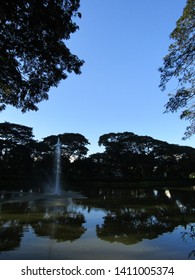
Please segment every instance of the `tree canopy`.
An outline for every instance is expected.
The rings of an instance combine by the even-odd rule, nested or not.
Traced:
[[[90,144],[88,140],[82,135],[78,133],[65,133],[57,135],[52,135],[44,138],[43,142],[49,146],[51,150],[54,150],[58,139],[60,140],[61,148],[62,152],[62,156],[66,158],[70,161],[72,161],[83,158],[87,153],[88,151],[88,147],[87,149],[86,145]]]
[[[0,141],[2,141],[8,143],[8,142],[14,145],[26,145],[32,142],[34,137],[33,134],[32,130],[34,130],[30,127],[28,127],[23,125],[15,124],[7,122],[3,122],[5,123],[0,123]]]
[[[192,178],[195,173],[195,149],[191,147],[177,145],[158,140],[148,136],[140,136],[130,132],[124,132],[103,134],[99,138],[99,145],[104,146],[105,152],[87,155],[89,142],[82,134],[76,133],[65,133],[47,136],[41,141],[34,140],[33,132],[32,128],[22,125],[6,122],[0,124],[0,186],[6,182],[9,184],[28,185],[53,184],[53,179],[56,173],[55,162],[55,156],[56,144],[60,139],[61,151],[61,179],[65,181],[67,180],[82,179],[112,179],[120,177],[125,180],[165,179],[163,178],[178,179]]]
[[[24,178],[29,175],[31,171],[33,163],[32,155],[34,147],[36,142],[33,138],[32,128],[22,125],[5,122],[6,123],[0,123],[0,170],[1,176],[7,177],[14,176],[14,180],[16,179],[15,176],[21,176]]]
[[[178,20],[175,28],[170,35],[170,37],[173,41],[170,45],[168,50],[168,54],[164,58],[164,62],[163,66],[159,69],[161,73],[161,78],[160,89],[165,90],[167,84],[172,78],[176,78],[178,81],[178,86],[175,94],[169,94],[169,100],[165,106],[167,111],[175,112],[181,110],[180,118],[188,120],[190,123],[185,132],[183,139],[185,139],[191,136],[195,133],[195,105],[194,101],[195,93],[195,73],[194,69],[195,53],[195,0],[188,0],[183,12],[183,14]]]
[[[98,144],[105,146],[105,151],[102,156],[98,155],[98,162],[102,162],[102,166],[111,173],[116,175],[140,178],[142,176],[146,177],[149,176],[161,176],[165,173],[172,176],[180,176],[185,173],[189,175],[190,173],[194,171],[195,155],[195,149],[188,147],[171,144],[153,138],[148,136],[140,136],[130,132],[125,132],[121,133],[110,133],[100,136]],[[93,158],[93,160],[97,161],[97,157]]]
[[[80,0],[4,0],[0,2],[0,97],[0,110],[6,109],[6,105],[11,105],[22,110],[24,112],[28,110],[37,110],[38,108],[36,104],[44,100],[48,99],[48,93],[50,88],[58,85],[59,82],[67,78],[67,74],[73,72],[77,74],[81,73],[80,69],[84,62],[75,55],[71,53],[70,49],[66,46],[65,41],[70,39],[70,35],[78,29],[78,25],[72,19],[82,15],[78,12],[80,4]]]

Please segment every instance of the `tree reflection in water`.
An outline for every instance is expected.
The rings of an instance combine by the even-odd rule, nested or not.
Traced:
[[[187,242],[187,241],[189,238],[194,240],[195,242],[195,225],[191,225],[187,227],[186,226],[185,231],[181,232],[181,234],[183,241]],[[189,253],[188,258],[189,259],[195,257],[195,249],[194,249]]]
[[[169,233],[169,239],[176,228],[182,226],[185,230],[174,240],[175,244],[181,240],[185,240],[194,238],[194,226],[190,232],[190,228],[195,222],[195,193],[191,188],[179,189],[164,188],[146,189],[114,189],[104,187],[100,188],[89,188],[83,191],[84,198],[69,198],[59,197],[43,198],[38,200],[21,198],[13,201],[4,199],[0,204],[0,252],[10,251],[20,247],[24,235],[30,226],[36,236],[31,242],[36,242],[39,237],[46,237],[59,243],[68,241],[72,244],[79,240],[79,246],[86,248],[86,243],[81,243],[88,238],[94,251],[91,252],[94,259],[99,247],[105,245],[108,251],[113,249],[113,243],[118,244],[122,244],[130,248],[132,244],[137,244],[145,240],[152,240],[157,239],[165,233]],[[195,251],[193,247],[189,254],[189,258],[195,258]],[[104,216],[98,221],[98,211]],[[87,257],[89,251],[86,250]],[[70,244],[69,251],[72,248]],[[78,259],[80,255],[76,255]],[[112,246],[108,247],[110,243]],[[101,242],[107,242],[102,244]]]
[[[24,234],[26,230],[29,226],[33,229],[36,236],[43,237],[49,237],[50,239],[54,239],[58,242],[69,241],[73,241],[81,237],[81,236],[86,230],[83,224],[85,221],[84,215],[82,213],[72,210],[70,211],[71,200],[67,201],[61,200],[60,199],[56,200],[31,201],[4,203],[1,206],[0,229],[0,251],[6,251],[15,249],[20,246],[21,241]]]
[[[89,195],[90,199],[82,201],[90,208],[96,207],[103,208],[107,211],[107,215],[104,218],[104,224],[96,226],[97,235],[100,239],[111,242],[120,242],[127,245],[134,244],[143,240],[144,239],[153,239],[166,232],[170,232],[180,225],[186,225],[191,222],[194,222],[195,204],[195,195],[191,190],[185,191],[173,189],[172,190],[164,189],[146,189],[116,190],[109,190],[111,189],[103,190],[101,189],[98,196],[94,191]]]

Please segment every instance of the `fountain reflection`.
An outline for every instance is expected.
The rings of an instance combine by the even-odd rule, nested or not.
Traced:
[[[83,191],[83,196],[73,192],[68,192],[62,195],[31,194],[25,195],[11,196],[5,193],[0,201],[0,252],[10,251],[17,248],[19,251],[24,236],[28,236],[28,242],[37,242],[40,238],[45,237],[56,242],[66,243],[71,240],[71,244],[79,244],[80,248],[85,248],[91,242],[91,248],[94,248],[93,254],[93,258],[100,249],[106,246],[107,250],[112,250],[113,243],[130,248],[132,244],[138,244],[145,240],[151,240],[157,239],[164,234],[169,233],[167,238],[176,243],[182,241],[181,234],[176,238],[172,236],[177,228],[188,229],[195,221],[195,192],[191,189],[172,189],[168,188],[142,189],[113,189],[104,187],[97,189],[89,188]],[[66,244],[69,249],[72,253],[71,246]],[[37,248],[37,257],[39,252]]]
[[[29,227],[32,229],[37,237],[47,237],[55,240],[58,242],[69,241],[73,241],[80,238],[83,233],[87,230],[82,224],[86,222],[83,214],[72,207],[72,198],[59,197],[56,200],[52,195],[49,199],[37,200],[32,200],[20,202],[16,201],[6,203],[6,201],[1,205],[0,228],[0,251],[6,251],[15,249],[20,246],[22,238]]]

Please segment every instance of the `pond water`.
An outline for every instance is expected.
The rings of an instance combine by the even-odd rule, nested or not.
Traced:
[[[91,259],[117,259],[121,260],[130,259],[167,259],[195,259],[195,190],[191,188],[176,189],[172,188],[140,189],[136,188],[119,190],[104,187],[96,189],[90,188],[79,193],[68,191],[61,195],[13,193],[1,193],[0,204],[0,259],[4,260],[27,259],[51,259],[55,260],[62,259],[72,260]]]

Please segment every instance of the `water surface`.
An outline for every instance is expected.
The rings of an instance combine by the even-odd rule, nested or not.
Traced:
[[[7,194],[1,195],[0,204],[0,259],[78,259],[155,259],[195,259],[195,192],[192,188],[174,189],[161,188],[151,189],[124,189],[118,190],[105,187],[85,190],[81,193],[67,192],[62,195],[28,194]]]

